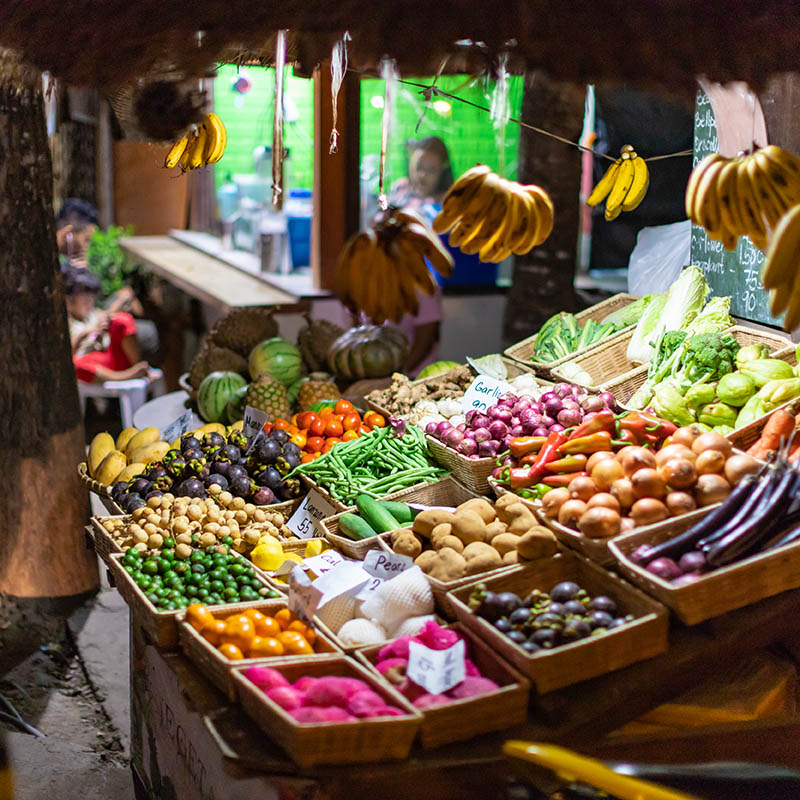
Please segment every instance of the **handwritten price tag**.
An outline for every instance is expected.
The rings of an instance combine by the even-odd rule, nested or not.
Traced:
[[[388,580],[398,575],[413,565],[413,560],[408,556],[392,553],[386,553],[378,549],[368,551],[364,559],[363,566],[364,571],[370,575],[384,580]]]
[[[346,560],[337,552],[333,550],[329,550],[319,555],[304,559],[304,567],[319,577],[329,572]]]
[[[360,563],[349,561],[343,561],[339,565],[315,580],[312,585],[316,589],[322,593],[318,605],[319,609],[339,595],[347,593],[355,593],[365,585],[370,580],[370,576],[362,569]]]
[[[322,519],[336,514],[337,510],[316,491],[311,490],[287,523],[287,527],[298,537],[305,539],[323,535],[323,531],[318,524]]]
[[[161,440],[171,442],[180,437],[185,433],[191,430],[194,426],[194,415],[191,409],[189,409],[176,419],[171,422],[161,433]]]
[[[266,423],[268,418],[266,413],[260,410],[252,408],[248,405],[245,410],[243,428],[243,432],[249,443],[248,454],[255,444],[259,435],[263,429],[264,424]]]
[[[426,689],[430,694],[440,694],[462,682],[465,677],[465,640],[459,640],[456,644],[445,650],[432,650],[417,642],[413,641],[409,642],[409,659],[406,674],[410,680]]]
[[[478,375],[467,389],[461,401],[462,409],[465,413],[471,410],[485,411],[497,402],[502,395],[513,391],[512,387],[507,382],[484,375]]]
[[[307,620],[311,620],[320,604],[322,593],[319,588],[312,584],[300,565],[296,565],[288,575],[288,606],[291,611]]]

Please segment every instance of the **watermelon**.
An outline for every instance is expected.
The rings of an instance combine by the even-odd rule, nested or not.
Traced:
[[[285,386],[289,386],[299,380],[302,370],[302,359],[299,349],[294,345],[278,337],[273,337],[256,345],[250,352],[248,366],[251,377],[254,381],[261,373],[267,373]]]
[[[458,362],[450,361],[438,361],[430,364],[425,367],[417,374],[416,379],[422,379],[437,376],[443,374],[456,367],[460,366]]]
[[[226,410],[225,414],[229,425],[238,421],[243,420],[244,413],[246,405],[246,397],[249,387],[249,383],[244,386],[236,390],[231,397],[226,406]]]
[[[198,411],[201,417],[208,422],[218,422],[225,418],[227,404],[238,390],[247,385],[246,379],[238,373],[230,371],[214,371],[205,377],[201,383],[197,393],[197,401]]]

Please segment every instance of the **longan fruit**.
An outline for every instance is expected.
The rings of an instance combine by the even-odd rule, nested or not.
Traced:
[[[160,549],[163,544],[163,537],[157,533],[153,533],[149,538],[147,543],[150,549]]]
[[[226,506],[230,505],[233,500],[233,495],[228,491],[224,490],[219,494],[217,499],[224,505]]]
[[[180,543],[176,544],[175,553],[176,558],[180,560],[184,560],[188,559],[191,555],[192,549],[190,545],[186,543]]]
[[[217,540],[214,534],[205,532],[201,534],[200,538],[199,543],[201,547],[206,548],[213,546]]]
[[[147,507],[154,509],[161,507],[161,497],[156,496],[154,497],[150,497],[146,502]]]

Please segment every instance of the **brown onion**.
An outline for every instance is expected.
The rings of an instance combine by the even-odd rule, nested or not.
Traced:
[[[579,520],[586,510],[586,503],[577,499],[570,499],[561,506],[558,516],[558,522],[564,526],[576,529]]]
[[[659,468],[665,462],[674,458],[679,458],[691,461],[693,464],[697,456],[692,450],[681,444],[671,444],[661,449],[656,455],[656,464]]]
[[[619,534],[621,519],[618,513],[609,508],[597,506],[589,509],[580,517],[578,524],[578,529],[586,536],[593,538],[609,538]]]
[[[656,465],[656,458],[652,451],[642,447],[636,446],[626,446],[620,452],[620,462],[624,470],[626,476],[630,477],[634,473],[640,469],[647,468],[654,468]]]
[[[718,450],[713,449],[709,449],[698,455],[695,465],[698,474],[717,474],[722,473],[726,463],[726,458],[723,453]]]
[[[553,519],[557,518],[560,509],[564,502],[570,499],[570,492],[568,488],[563,487],[552,489],[545,494],[542,499],[542,508],[543,512],[548,518]]]
[[[669,515],[668,509],[663,503],[656,499],[650,497],[646,497],[636,501],[632,508],[630,514],[637,527],[652,524],[666,519]]]
[[[620,525],[620,533],[626,533],[632,530],[636,527],[635,521],[630,517],[622,517]]]
[[[692,495],[685,492],[677,491],[673,491],[668,494],[665,499],[665,503],[668,510],[672,516],[676,516],[691,512],[697,509],[697,505]]]
[[[587,510],[596,507],[603,507],[608,508],[618,513],[620,512],[620,504],[617,498],[612,494],[604,492],[597,493],[587,503]]]
[[[656,469],[649,468],[639,470],[631,476],[631,480],[634,496],[638,498],[663,498],[667,492],[667,488],[665,483]]]
[[[592,454],[589,458],[585,467],[586,471],[590,473],[596,464],[601,460],[610,458],[615,459],[615,453],[608,451],[599,451]]]
[[[671,489],[685,489],[693,486],[697,478],[697,471],[694,464],[689,460],[677,458],[673,458],[662,464],[658,473]]]
[[[608,491],[614,482],[625,475],[623,467],[614,459],[605,459],[598,462],[594,467],[591,473],[592,480],[599,491]]]
[[[731,484],[735,486],[747,475],[757,473],[762,466],[757,460],[746,454],[734,454],[725,462],[724,473],[726,478]]]
[[[614,482],[611,487],[610,492],[618,501],[621,507],[626,509],[632,506],[636,499],[630,479],[626,478],[621,478]]]
[[[589,476],[578,476],[569,483],[567,488],[569,489],[571,498],[585,501],[592,497],[597,491],[594,481]]]
[[[695,440],[705,432],[697,424],[692,424],[692,425],[681,427],[670,437],[672,443],[684,445],[688,448],[691,448]]]
[[[692,446],[693,451],[698,455],[708,450],[717,450],[723,453],[726,458],[730,456],[732,451],[732,446],[731,442],[721,435],[712,431],[713,432],[705,433],[696,439]]]
[[[728,481],[720,475],[716,474],[704,474],[699,476],[695,488],[695,496],[698,506],[702,507],[721,502],[730,494],[732,488]]]

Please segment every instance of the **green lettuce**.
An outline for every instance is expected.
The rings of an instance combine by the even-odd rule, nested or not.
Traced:
[[[647,305],[634,331],[626,352],[627,359],[636,363],[644,363],[649,361],[651,352],[651,342],[655,343],[664,328],[660,323],[661,315],[667,300],[666,295],[657,295]]]
[[[637,323],[640,317],[652,300],[657,297],[663,297],[666,299],[664,295],[649,294],[639,298],[633,302],[611,313],[602,320],[603,325],[610,323],[614,324],[617,331]]]

